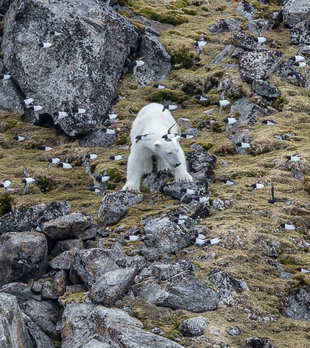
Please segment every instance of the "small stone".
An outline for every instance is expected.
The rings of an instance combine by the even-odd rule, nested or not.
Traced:
[[[203,334],[208,324],[207,320],[204,317],[200,316],[199,317],[191,318],[184,321],[178,328],[181,333],[185,336],[192,337],[204,335]]]

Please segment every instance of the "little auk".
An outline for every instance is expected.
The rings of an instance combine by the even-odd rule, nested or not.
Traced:
[[[178,106],[173,104],[164,103],[162,111],[163,113],[167,108],[167,110],[172,111],[177,110],[178,108]]]
[[[30,106],[34,101],[34,98],[29,98],[24,100],[24,105],[25,103],[26,108]]]
[[[121,155],[113,155],[115,156],[110,156],[110,160],[117,160],[115,161],[120,160],[123,158]]]
[[[45,151],[51,151],[53,148],[49,146],[44,145],[40,145],[39,144],[38,149]]]
[[[310,273],[310,269],[307,269],[302,267],[298,267],[297,269],[296,267],[296,270],[301,272],[302,273]]]
[[[43,42],[41,46],[41,47],[45,48],[49,48],[53,45],[51,43],[47,42]]]
[[[175,133],[171,133],[172,128],[176,125],[174,123],[168,130],[166,134],[161,137],[162,138],[166,140],[167,141],[172,141],[170,140],[178,135],[179,134]]]
[[[16,136],[14,136],[13,139],[19,142],[22,142],[28,138],[26,136],[18,135]]]
[[[284,157],[289,161],[294,162],[299,162],[301,159],[301,157],[300,157],[295,154],[296,155],[290,155]]]
[[[260,123],[268,125],[273,125],[278,123],[272,120],[264,120]]]
[[[57,167],[59,168],[68,169],[72,169],[72,165],[70,163],[62,162],[60,163],[59,163]]]
[[[237,145],[236,146],[243,148],[250,148],[250,146],[251,148],[250,143],[246,142],[239,142],[235,144]]]
[[[236,118],[232,117],[227,117],[229,118],[224,119],[224,122],[228,124],[226,125],[230,125],[233,124],[237,122]]]
[[[130,241],[137,241],[139,239],[139,235],[130,235],[128,236],[129,240]]]
[[[230,101],[223,99],[219,101],[219,113],[221,116],[222,112],[222,109],[227,106],[230,105]]]
[[[36,112],[40,111],[44,108],[40,105],[32,105],[34,106],[30,105],[28,108]]]
[[[89,160],[94,160],[98,158],[98,155],[93,153],[89,153],[91,154],[87,154],[86,153],[85,158]]]
[[[253,184],[251,185],[252,189],[252,193],[253,197],[255,195],[255,191],[258,189],[263,189],[265,187],[264,184],[260,183],[255,183],[257,184]]]
[[[195,51],[198,56],[201,52],[202,50],[202,46],[203,48],[206,44],[207,46],[207,40],[206,42],[204,38],[200,38],[199,40],[195,42]]]
[[[97,182],[101,182],[103,183],[109,180],[110,178],[111,177],[107,175],[95,174],[94,177]]]
[[[221,238],[213,238],[211,239],[205,242],[207,242],[207,244],[214,245],[219,244],[221,242]]]
[[[182,137],[186,139],[190,139],[195,138],[195,136],[191,134],[182,133],[181,136]]]
[[[265,37],[259,36],[257,39],[258,43],[265,43],[267,40]]]
[[[69,116],[69,114],[67,112],[63,111],[57,111],[59,112],[55,112],[53,115],[58,117],[58,119],[62,119]]]
[[[106,128],[102,128],[101,131],[107,134],[111,135],[115,135],[115,131],[112,129]]]
[[[139,58],[139,59],[135,61],[135,65],[133,69],[134,76],[135,74],[136,76],[137,69],[145,64],[145,62],[141,59],[144,57]]]
[[[36,181],[36,179],[31,177],[26,167],[24,165],[24,169],[23,172],[25,177],[26,178],[22,180],[22,183],[26,184],[25,185],[23,190],[23,194],[25,194],[28,190],[29,185],[34,182]]]
[[[114,121],[118,118],[118,114],[116,113],[110,113],[108,116],[110,121]]]
[[[296,226],[293,225],[289,223],[284,223],[286,224],[280,224],[280,228],[281,227],[286,230],[296,230]]]
[[[7,74],[0,74],[0,79],[5,80],[7,80],[11,78],[11,75]]]
[[[196,95],[193,97],[199,101],[199,102],[203,102],[208,100],[209,98],[207,96],[201,95]]]
[[[165,89],[167,87],[165,85],[161,84],[155,84],[153,87],[158,89],[161,90]]]
[[[89,190],[97,194],[101,194],[102,192],[100,188],[96,187],[88,187]]]
[[[60,159],[58,158],[52,158],[48,159],[49,164],[48,165],[48,170],[50,170],[51,166],[54,164],[56,164],[60,162]]]
[[[234,185],[236,183],[228,179],[222,178],[224,179],[220,179],[218,180],[224,183],[229,186],[232,185]]]
[[[151,138],[148,138],[148,135],[154,134],[152,133],[147,133],[142,135],[138,135],[134,138],[136,139],[136,143],[139,143],[137,142],[141,141],[151,140]]]
[[[301,55],[296,55],[290,58],[290,61],[291,59],[294,63],[298,63],[304,61],[305,61],[305,57]]]
[[[0,187],[2,187],[7,190],[10,190],[9,187],[12,183],[12,181],[8,179],[5,179],[0,185]]]

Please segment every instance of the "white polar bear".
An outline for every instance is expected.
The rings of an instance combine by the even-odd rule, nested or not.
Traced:
[[[122,190],[127,190],[140,192],[140,180],[144,174],[148,174],[152,172],[152,156],[155,155],[157,160],[157,170],[170,169],[174,174],[176,182],[192,182],[193,180],[187,169],[185,155],[179,144],[180,136],[176,133],[179,133],[179,128],[169,110],[163,110],[163,105],[155,103],[151,103],[141,109],[133,123],[130,134],[132,146],[127,165],[127,180]],[[167,134],[170,127],[171,139],[164,140],[163,136]],[[176,134],[176,136],[171,135]]]

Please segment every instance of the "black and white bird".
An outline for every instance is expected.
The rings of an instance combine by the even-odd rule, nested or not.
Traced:
[[[178,224],[184,224],[189,217],[187,215],[183,214],[180,214],[176,216],[175,222]]]
[[[11,77],[11,75],[9,74],[0,74],[0,79],[4,81],[10,79]]]
[[[224,122],[228,125],[231,125],[237,122],[237,119],[233,117],[229,117],[225,119],[224,118]]]
[[[41,47],[45,48],[49,48],[53,45],[51,43],[47,42],[43,42],[41,45]]]
[[[165,89],[167,86],[162,84],[155,84],[153,87],[158,89],[161,90]]]
[[[286,230],[296,230],[296,226],[290,223],[283,223],[285,224],[280,224],[280,227]]]
[[[30,184],[35,182],[36,180],[35,178],[31,177],[26,167],[24,165],[24,169],[23,172],[25,177],[26,178],[22,180],[22,183],[26,184],[25,185],[23,190],[23,194],[25,194],[28,190]]]
[[[101,131],[109,135],[115,135],[115,130],[107,128],[102,128]]]
[[[110,179],[110,176],[107,175],[95,174],[94,177],[95,180],[100,183],[104,183]]]
[[[114,160],[117,161],[122,159],[123,158],[122,155],[113,155],[115,156],[110,156],[110,160]]]
[[[182,137],[186,139],[192,139],[196,137],[192,134],[182,133],[181,136]]]
[[[272,120],[264,120],[260,123],[267,125],[274,125],[278,123]]]
[[[167,108],[167,110],[172,111],[177,110],[178,108],[178,106],[174,104],[164,103],[162,111],[163,113]]]
[[[296,55],[292,57],[288,60],[294,61],[292,62],[296,63],[299,63],[305,61],[306,59],[304,56],[300,55]]]
[[[203,95],[195,95],[194,98],[200,102],[203,102],[208,100],[209,98],[207,96]]]
[[[69,170],[67,169],[71,169],[73,168],[71,164],[70,163],[62,162],[57,165],[58,168],[66,169]]]
[[[88,153],[90,154],[86,154],[85,157],[86,160],[94,160],[98,158],[98,155],[93,153]]]
[[[150,135],[154,133],[147,133],[142,135],[138,135],[134,138],[136,139],[136,143],[138,143],[140,141],[145,141],[152,140],[152,139],[148,137]]]
[[[164,134],[161,138],[165,139],[167,141],[171,141],[171,139],[179,135],[176,133],[171,133],[172,128],[176,125],[174,123],[168,130],[166,134]]]
[[[36,112],[40,111],[44,108],[40,105],[31,105],[27,108]]]
[[[142,59],[143,57],[140,58],[135,61],[135,67],[134,65],[133,71],[134,75],[136,75],[137,69],[145,64],[145,63]]]
[[[25,107],[27,108],[31,106],[34,101],[34,98],[28,98],[24,100]]]
[[[203,37],[201,38],[197,41],[195,43],[195,51],[197,55],[201,55],[199,54],[202,52],[202,48],[207,45],[207,42]]]
[[[119,115],[117,114],[119,113],[113,112],[109,114],[108,117],[111,122],[115,122],[117,119]]]
[[[221,99],[219,102],[219,113],[221,116],[223,108],[229,105],[230,105],[230,101],[225,99]]]
[[[44,145],[40,145],[39,144],[38,149],[45,151],[51,151],[53,148],[49,146]]]
[[[8,179],[6,179],[0,184],[0,188],[1,187],[9,191],[13,190],[15,189],[11,188],[10,187],[12,183],[12,181]]]
[[[228,186],[234,185],[236,183],[230,180],[231,179],[222,178],[218,180],[224,183]]]
[[[25,136],[21,135],[17,135],[13,137],[13,139],[19,142],[22,142],[26,140],[28,138]]]
[[[62,119],[68,117],[69,115],[67,112],[63,111],[57,111],[56,113],[55,111],[53,115],[58,117],[58,119]]]
[[[102,194],[103,193],[101,189],[98,187],[87,187],[88,189],[89,190],[97,194]]]
[[[261,44],[261,43],[265,43],[267,40],[265,37],[261,36],[260,35],[257,39],[257,42]]]
[[[255,191],[258,189],[262,189],[265,188],[264,184],[263,184],[259,182],[255,184],[253,184],[251,185],[252,189],[252,193],[253,197],[255,195]]]
[[[303,267],[300,267],[296,268],[296,270],[302,273],[310,273],[310,269],[308,269]]]
[[[241,148],[246,149],[251,147],[250,143],[246,142],[239,142],[235,144],[237,145],[235,146],[237,146]]]
[[[48,159],[49,164],[48,165],[48,170],[50,170],[51,166],[54,164],[60,163],[60,158],[54,157],[56,158],[52,158]]]
[[[299,162],[302,158],[298,156],[297,155],[297,154],[293,155],[289,155],[285,156],[286,159],[291,162]]]
[[[73,112],[78,114],[82,114],[86,113],[86,109],[77,107],[76,105],[73,109]]]
[[[222,239],[220,238],[216,238],[218,237],[214,238],[213,238],[206,241],[206,243],[212,245],[216,245],[220,243]]]

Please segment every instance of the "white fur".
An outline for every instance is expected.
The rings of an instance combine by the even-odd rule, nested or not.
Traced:
[[[155,103],[151,103],[141,109],[133,123],[132,128],[130,133],[132,146],[127,165],[127,181],[122,190],[140,191],[140,180],[144,174],[152,173],[152,155],[156,155],[157,159],[157,170],[170,169],[174,174],[176,182],[192,182],[193,180],[187,169],[185,155],[179,144],[180,137],[176,136],[171,141],[167,141],[161,137],[166,134],[169,128],[174,124],[176,125],[171,129],[171,133],[179,133],[179,128],[170,111],[166,110],[163,112],[163,105]],[[149,134],[146,140],[141,140],[136,143],[136,136],[144,134]],[[179,163],[181,164],[176,167],[173,166]]]

